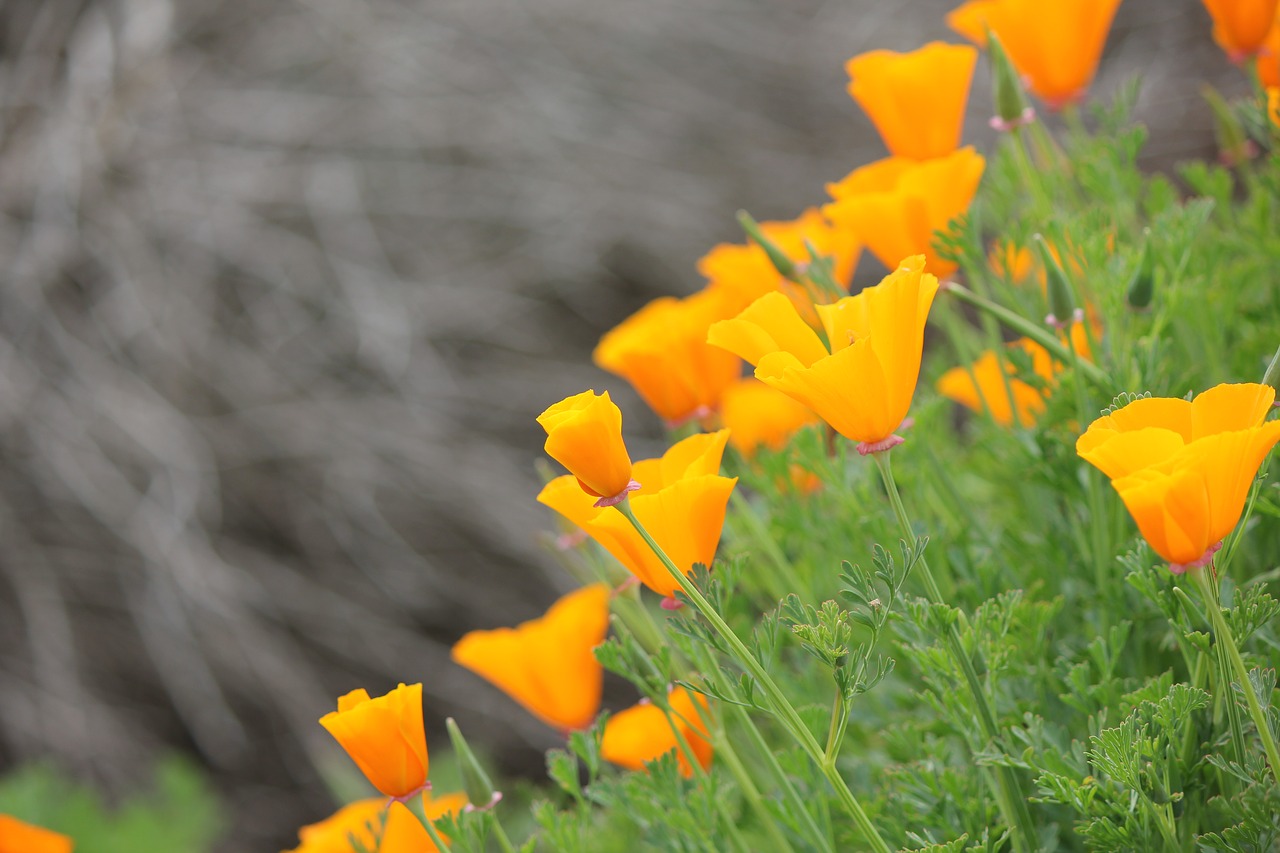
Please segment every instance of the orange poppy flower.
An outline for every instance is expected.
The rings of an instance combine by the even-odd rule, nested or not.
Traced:
[[[847,60],[846,69],[851,79],[847,90],[872,120],[890,152],[895,156],[923,160],[944,156],[955,150],[959,144],[966,102],[977,57],[977,50],[967,45],[955,45],[934,41],[908,54],[881,49],[864,53]]]
[[[717,408],[723,389],[741,375],[741,361],[706,345],[705,336],[709,324],[727,315],[719,295],[705,290],[683,299],[664,297],[653,301],[606,334],[593,352],[593,360],[599,367],[625,378],[652,409],[670,424],[677,424],[691,417],[702,418]]]
[[[1277,18],[1278,0],[1202,0],[1213,21],[1213,37],[1233,62],[1241,62],[1261,50]]]
[[[365,689],[356,689],[338,699],[338,711],[328,713],[319,721],[347,752],[377,790],[389,797],[403,798],[419,792],[427,783],[428,759],[423,720],[422,684],[401,685],[382,697],[371,698]]]
[[[692,767],[678,743],[672,724],[677,727],[686,740],[695,758],[704,770],[710,766],[713,751],[708,741],[702,715],[707,707],[707,699],[700,694],[692,694],[681,686],[669,692],[668,700],[672,710],[671,724],[662,710],[648,702],[642,702],[607,718],[600,752],[605,759],[628,769],[638,770],[673,750],[677,750],[677,759],[681,774],[687,778],[692,776]]]
[[[569,470],[585,492],[604,501],[617,501],[633,488],[631,477],[631,461],[621,434],[621,412],[605,391],[601,396],[590,390],[567,398],[545,410],[537,419],[547,433],[545,451]]]
[[[385,798],[371,798],[348,804],[328,818],[299,830],[300,845],[288,853],[349,853],[353,850],[352,837],[365,849],[381,853],[439,853],[439,849],[433,842],[420,821],[404,804],[397,802],[388,803]],[[423,795],[424,814],[430,821],[458,811],[468,804],[463,793],[452,793],[439,796]],[[383,811],[387,814],[383,825]]]
[[[1267,89],[1268,104],[1267,113],[1272,123],[1278,128],[1280,128],[1280,86]]]
[[[711,566],[717,549],[728,501],[737,480],[717,475],[729,431],[723,430],[716,433],[692,436],[672,446],[662,458],[636,463],[637,476],[643,477],[641,489],[629,500],[632,511],[676,565],[688,573],[696,563]],[[537,499],[583,529],[644,584],[664,597],[672,597],[679,585],[622,514],[594,506],[580,490],[574,491],[571,477],[560,477],[545,485]]]
[[[1018,378],[1013,372],[1012,365],[992,351],[986,351],[969,367],[956,367],[945,372],[936,384],[937,390],[946,397],[977,412],[988,411],[995,422],[1002,426],[1011,426],[1016,418],[1018,424],[1025,428],[1033,426],[1044,409],[1048,391],[1056,382],[1056,376],[1065,366],[1055,360],[1043,346],[1027,338],[1020,338],[1007,346],[1020,349],[1030,355],[1033,373],[1043,382],[1038,386]],[[1087,332],[1083,323],[1077,322],[1071,326],[1072,345],[1082,358],[1090,358]]]
[[[729,431],[729,441],[743,456],[751,456],[762,446],[774,450],[780,449],[797,430],[821,420],[814,412],[785,394],[755,379],[745,378],[726,390],[722,403],[722,423]]]
[[[863,167],[827,189],[837,200],[822,209],[835,226],[849,228],[886,267],[893,269],[901,258],[923,253],[929,269],[939,276],[947,276],[956,269],[956,263],[940,259],[932,249],[935,232],[946,231],[950,222],[968,209],[983,173],[985,161],[972,147],[964,147],[947,156],[919,163],[896,158]]]
[[[1175,398],[1143,398],[1095,421],[1077,441],[1077,453],[1107,475],[1151,547],[1178,572],[1206,563],[1238,522],[1252,481],[1264,458],[1280,438],[1280,421],[1263,422],[1276,394],[1270,386],[1246,383],[1218,385],[1189,401]]]
[[[919,255],[908,258],[879,284],[829,306],[818,306],[831,353],[814,331],[804,324],[789,304],[767,294],[734,319],[714,324],[708,339],[756,364],[755,377],[811,409],[841,434],[859,443],[859,452],[866,453],[887,449],[902,440],[893,434],[907,415],[919,375],[925,320],[939,284],[935,276],[924,273],[925,257]]]
[[[609,624],[609,587],[596,583],[562,597],[541,617],[510,628],[469,632],[454,645],[451,659],[493,683],[549,726],[565,731],[588,728],[599,710],[604,673],[592,650],[604,640]]]
[[[987,28],[996,34],[1014,66],[1025,78],[1029,89],[1055,110],[1082,97],[1094,76],[1119,0],[970,0],[946,15],[947,26],[985,49]]]
[[[1258,54],[1256,67],[1260,82],[1265,89],[1280,87],[1280,7],[1278,7],[1276,16],[1260,50]]]
[[[0,853],[72,853],[73,841],[69,837],[19,820],[11,816],[0,814]]]
[[[719,244],[698,261],[698,271],[709,281],[708,290],[720,297],[723,313],[714,320],[734,316],[758,297],[773,290],[780,290],[794,301],[803,315],[814,300],[809,291],[780,275],[763,248],[753,242],[742,244]],[[807,209],[796,220],[759,223],[760,232],[801,269],[812,260],[805,242],[810,243],[818,254],[831,259],[833,279],[847,291],[861,252],[861,245],[849,230],[833,228],[817,209]]]

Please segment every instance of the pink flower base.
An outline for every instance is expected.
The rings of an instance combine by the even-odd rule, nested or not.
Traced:
[[[641,488],[641,484],[634,480],[630,480],[628,484],[621,492],[616,495],[608,497],[602,497],[595,501],[594,506],[598,508],[608,507],[617,505],[627,498],[628,494]]]
[[[859,454],[863,456],[887,451],[903,443],[906,440],[897,434],[893,434],[888,437],[875,442],[859,442],[856,447]]]
[[[1223,542],[1218,542],[1210,547],[1201,557],[1196,560],[1186,563],[1170,563],[1169,568],[1175,574],[1182,574],[1191,569],[1198,569],[1210,564],[1216,554],[1223,546]]]

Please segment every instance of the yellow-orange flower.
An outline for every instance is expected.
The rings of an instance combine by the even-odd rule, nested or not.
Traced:
[[[742,455],[751,456],[762,446],[774,450],[780,449],[796,431],[820,420],[814,412],[785,394],[755,379],[745,378],[726,390],[722,403],[722,423],[729,431],[729,441]]]
[[[1188,401],[1175,398],[1141,398],[1095,421],[1077,441],[1077,453],[1107,475],[1152,548],[1178,572],[1207,562],[1225,537],[1238,523],[1251,483],[1264,458],[1280,438],[1280,421],[1263,422],[1276,394],[1270,386],[1247,384],[1221,384]]]
[[[753,242],[743,244],[719,244],[698,261],[698,270],[709,281],[708,290],[720,299],[722,314],[712,319],[718,320],[735,315],[758,297],[773,290],[780,290],[795,302],[802,314],[812,313],[805,308],[815,300],[805,288],[781,277],[763,248]],[[833,228],[817,209],[807,209],[796,220],[763,222],[758,224],[763,235],[794,263],[802,268],[812,260],[806,242],[820,255],[831,259],[833,279],[847,290],[861,252],[861,245],[849,230]]]
[[[19,820],[11,816],[0,814],[0,853],[71,853],[73,846],[72,838]]]
[[[1030,357],[1033,372],[1041,381],[1036,385],[1017,377],[1008,361],[992,351],[986,351],[969,367],[957,367],[946,371],[935,386],[942,395],[977,412],[988,411],[994,421],[1002,426],[1011,426],[1015,419],[1021,427],[1032,427],[1045,408],[1045,400],[1063,366],[1053,358],[1043,346],[1027,338],[1022,338],[1007,345],[1022,350]],[[1083,323],[1077,322],[1071,328],[1072,345],[1082,358],[1090,358],[1087,332]]]
[[[1277,17],[1278,0],[1202,0],[1213,21],[1213,38],[1234,62],[1240,62],[1260,51]]]
[[[933,250],[934,232],[946,231],[950,222],[968,209],[983,173],[985,161],[972,147],[964,147],[947,156],[923,162],[893,158],[863,167],[827,189],[836,200],[822,209],[835,226],[849,228],[884,265],[892,269],[901,258],[923,253],[929,269],[939,276],[945,276],[956,270],[956,263],[940,259]]]
[[[1271,122],[1278,128],[1280,128],[1280,86],[1267,89],[1268,105],[1267,112]]]
[[[402,798],[420,791],[427,782],[428,758],[423,719],[422,684],[401,685],[382,697],[371,698],[365,689],[356,689],[338,699],[338,711],[328,713],[319,721],[346,751],[377,790],[390,797]]]
[[[492,682],[548,725],[564,731],[588,728],[599,710],[604,673],[592,650],[604,640],[609,625],[609,588],[603,584],[593,584],[562,597],[541,617],[510,628],[469,632],[452,649],[452,660]]]
[[[716,433],[695,435],[673,445],[660,459],[644,460],[634,467],[642,487],[629,499],[632,511],[676,565],[688,574],[696,562],[710,567],[717,550],[727,504],[737,479],[718,476],[721,458],[728,439],[727,429]],[[594,506],[574,485],[570,477],[560,477],[545,485],[537,499],[583,529],[651,590],[670,598],[679,585],[621,513]]]
[[[643,702],[610,717],[606,723],[601,748],[602,755],[606,760],[629,769],[638,770],[673,750],[677,750],[677,760],[681,773],[689,778],[694,770],[680,747],[672,723],[685,738],[694,756],[703,769],[709,767],[713,752],[706,735],[706,726],[702,717],[707,708],[706,698],[699,694],[692,694],[684,688],[678,687],[669,692],[668,699],[672,712],[671,723],[662,710],[648,702]]]
[[[1280,6],[1278,6],[1276,16],[1260,50],[1258,54],[1256,67],[1259,80],[1264,88],[1269,89],[1280,87]]]
[[[705,334],[710,324],[726,314],[718,295],[705,290],[683,299],[663,297],[653,301],[606,334],[594,350],[593,359],[599,367],[625,378],[652,409],[669,423],[677,424],[691,417],[704,417],[717,408],[723,389],[741,375],[741,361],[706,345]]]
[[[919,375],[925,320],[938,286],[937,277],[923,272],[925,260],[918,255],[908,258],[879,284],[829,306],[818,307],[831,352],[785,300],[774,294],[765,295],[735,319],[714,324],[708,339],[756,364],[755,377],[811,409],[845,437],[860,443],[861,453],[883,450],[899,441],[893,434],[907,415]]]
[[[546,432],[545,451],[573,474],[581,488],[591,495],[606,500],[626,494],[631,482],[631,461],[621,434],[621,412],[606,392],[599,396],[590,390],[567,398],[545,410],[537,419]]]
[[[1028,88],[1056,110],[1082,97],[1094,76],[1119,0],[970,0],[946,15],[947,25],[982,48],[986,46],[988,28],[996,34],[1014,66],[1026,79]]]
[[[896,156],[924,160],[948,155],[959,145],[966,102],[978,52],[970,46],[932,42],[908,54],[885,50],[870,51],[851,58],[845,66],[851,80],[847,90],[872,120],[890,152]]]
[[[365,849],[381,853],[439,853],[439,849],[432,841],[419,819],[402,803],[392,802],[389,808],[386,798],[369,798],[345,806],[328,818],[299,830],[300,845],[288,853],[349,853],[353,850],[352,837]],[[447,814],[459,811],[467,805],[466,796],[460,792],[437,796],[423,795],[424,815],[430,820],[435,820]],[[382,823],[384,810],[386,814],[385,828]]]

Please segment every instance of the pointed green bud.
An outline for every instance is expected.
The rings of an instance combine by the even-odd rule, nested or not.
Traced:
[[[751,241],[760,246],[766,253],[770,261],[780,274],[791,281],[803,284],[803,279],[795,264],[779,247],[763,234],[757,222],[745,211],[738,211],[737,220]]]
[[[1249,137],[1239,117],[1229,104],[1212,86],[1205,84],[1201,89],[1201,93],[1210,107],[1214,117],[1214,130],[1219,149],[1219,158],[1224,165],[1230,167],[1257,156],[1257,146]]]
[[[1042,235],[1034,234],[1033,240],[1045,270],[1050,313],[1045,321],[1050,325],[1063,327],[1072,321],[1076,312],[1076,302],[1072,285],[1061,265]]]
[[[1126,296],[1129,306],[1136,310],[1143,310],[1149,307],[1152,301],[1154,293],[1154,262],[1148,229],[1144,238],[1143,251],[1138,265],[1127,287]]]
[[[989,122],[992,128],[1003,132],[1011,131],[1034,120],[1035,112],[1028,102],[1020,74],[1016,70],[995,33],[987,29],[988,56],[992,71],[992,84],[996,113]]]
[[[446,725],[462,778],[464,790],[472,806],[478,809],[488,808],[501,799],[501,794],[495,791],[491,781],[471,750],[453,718],[446,718]]]
[[[1271,360],[1265,372],[1261,382],[1265,385],[1269,385],[1274,388],[1280,388],[1280,349],[1279,347]]]

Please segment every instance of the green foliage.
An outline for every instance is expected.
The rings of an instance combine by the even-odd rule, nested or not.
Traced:
[[[171,853],[177,851],[196,853],[209,850],[223,828],[219,804],[202,775],[187,761],[175,758],[164,761],[157,767],[151,789],[110,805],[90,786],[75,781],[50,765],[30,765],[0,779],[0,813],[12,815],[22,820],[68,835],[74,840],[76,853]]]

